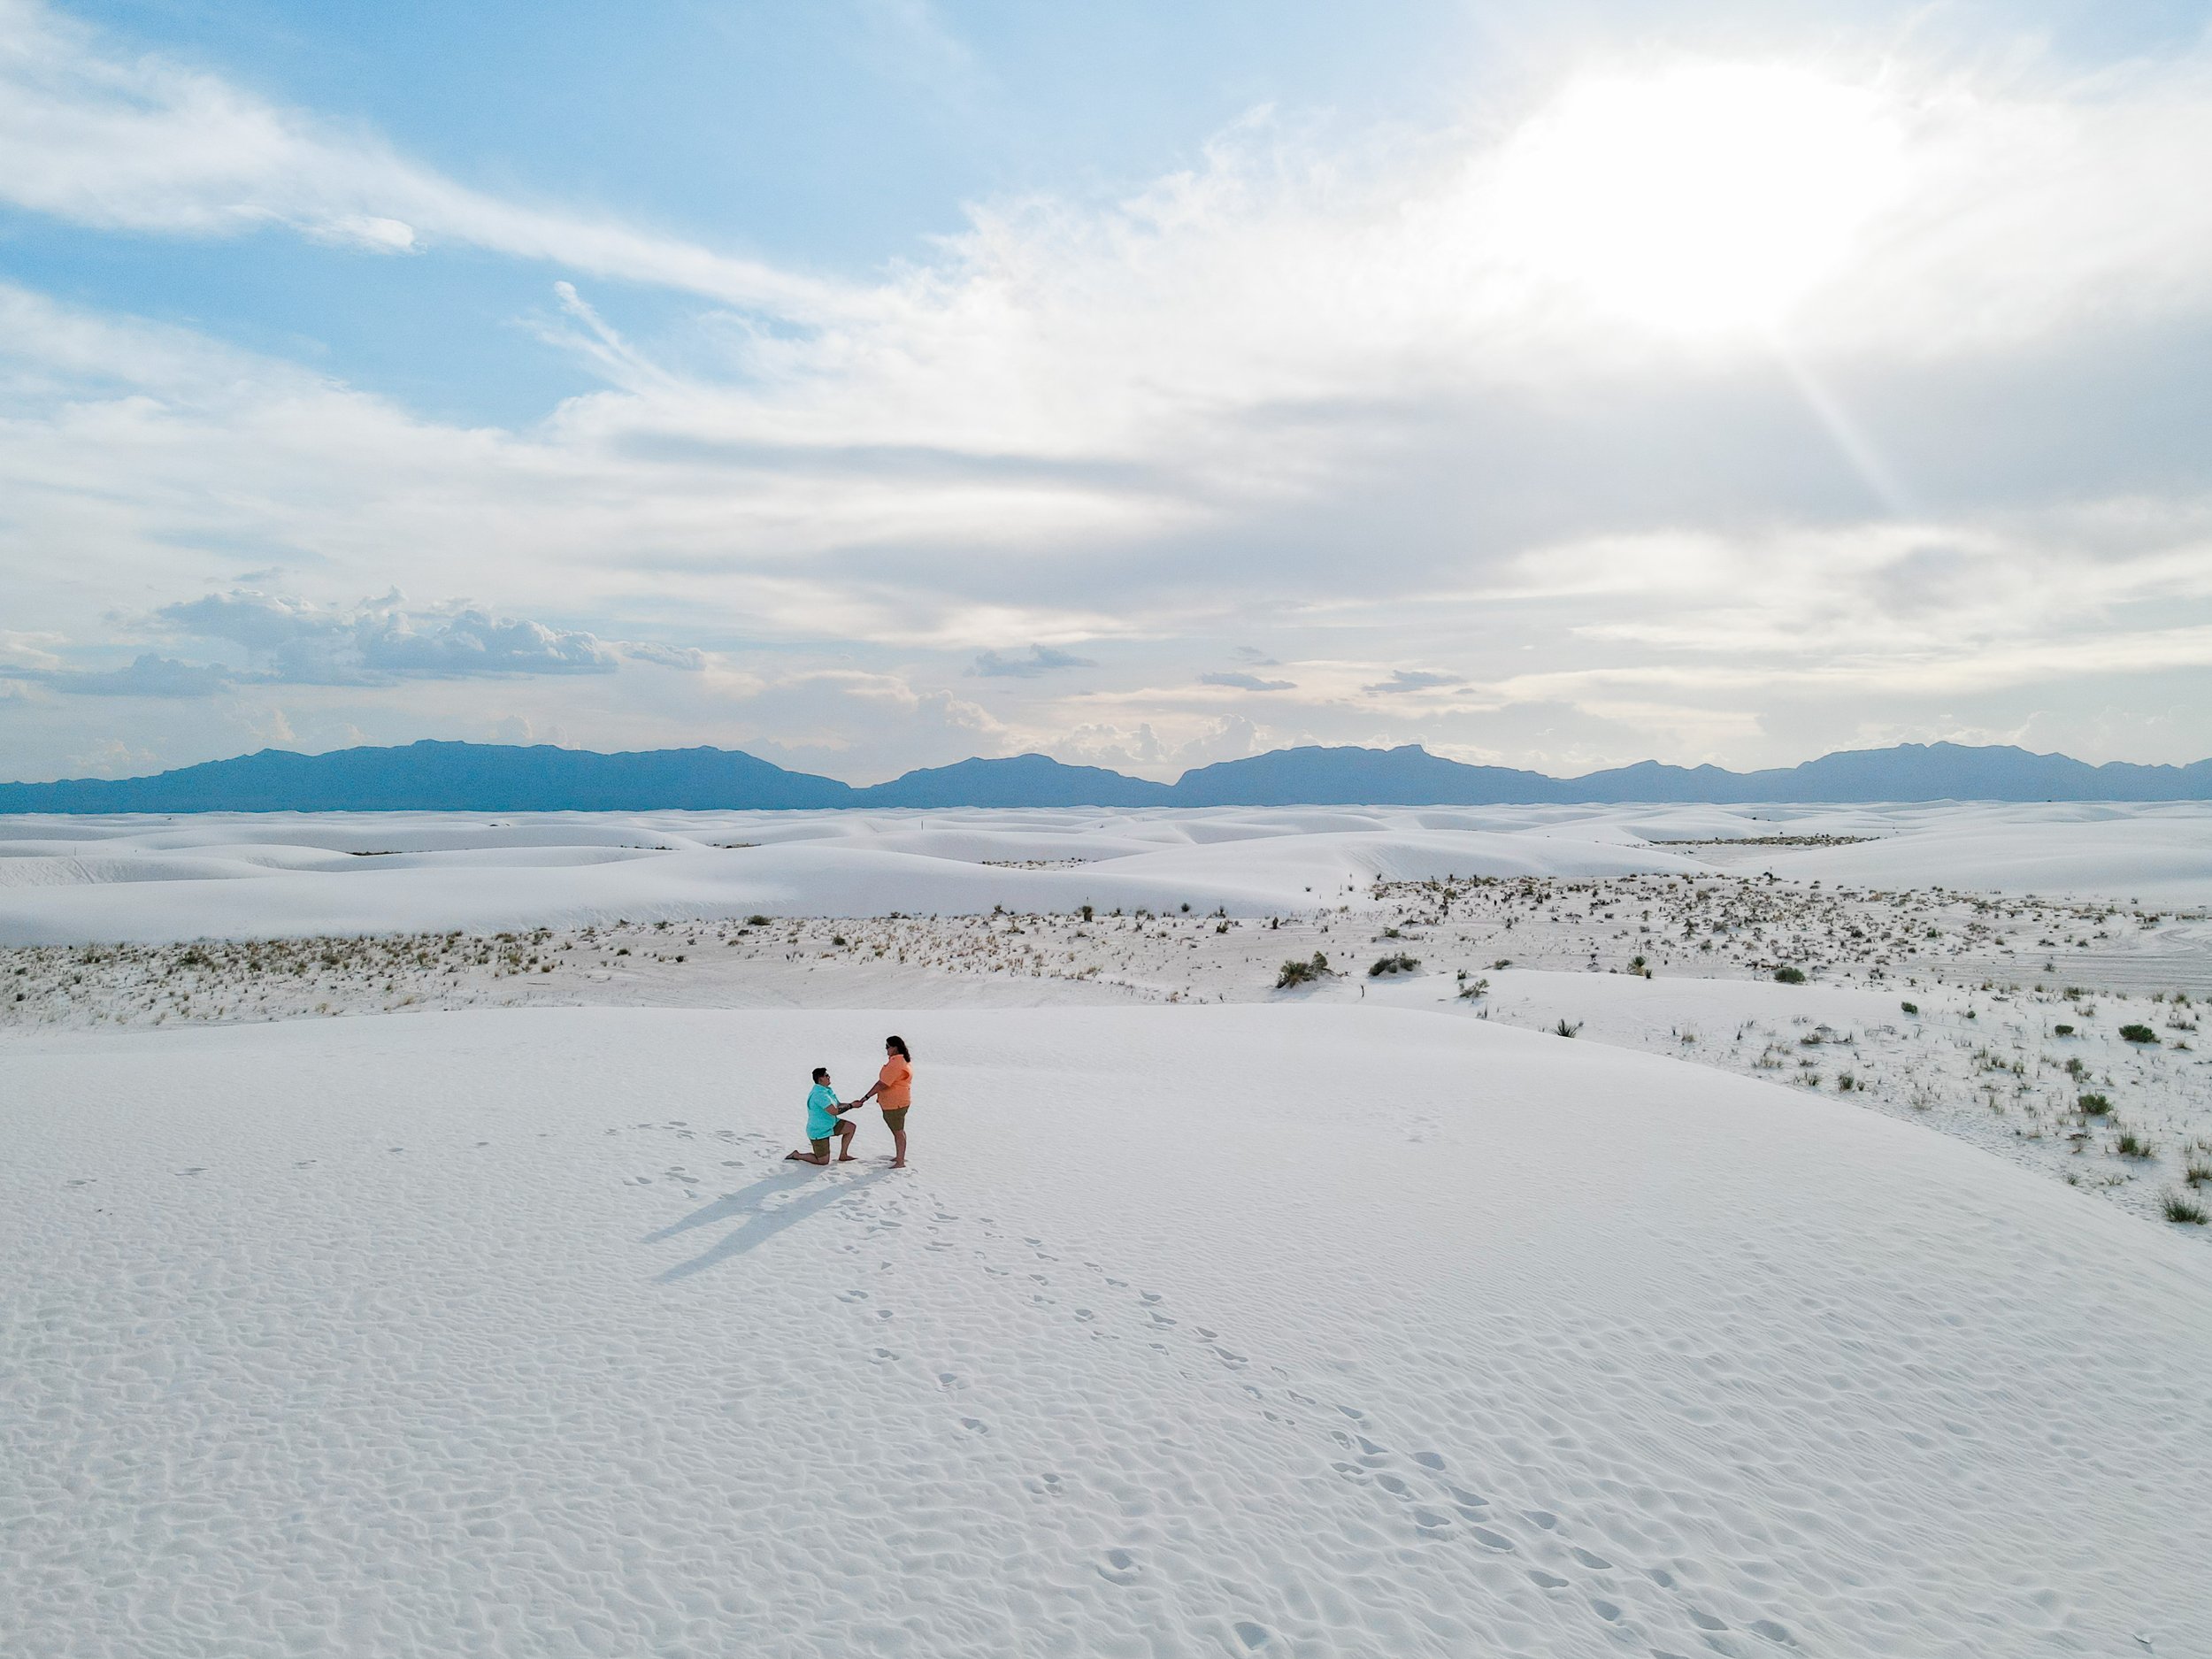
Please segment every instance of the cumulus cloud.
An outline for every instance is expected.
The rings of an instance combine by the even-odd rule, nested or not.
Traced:
[[[1294,689],[1294,682],[1279,680],[1268,680],[1240,672],[1204,673],[1199,677],[1201,684],[1258,692],[1271,692]]]
[[[51,670],[39,672],[36,677],[43,684],[63,693],[88,695],[167,698],[207,697],[233,686],[234,676],[221,668],[190,664],[150,653],[138,656],[127,668],[108,671]]]
[[[1027,656],[1007,656],[990,649],[975,656],[970,672],[983,677],[1033,678],[1063,670],[1097,667],[1095,661],[1054,648],[1033,644]]]
[[[244,648],[272,679],[303,684],[378,684],[408,677],[450,678],[611,672],[616,657],[588,633],[553,629],[531,620],[499,618],[470,607],[411,612],[397,594],[349,611],[324,609],[296,597],[236,590],[162,607],[154,614],[163,625],[198,638],[226,641]]]

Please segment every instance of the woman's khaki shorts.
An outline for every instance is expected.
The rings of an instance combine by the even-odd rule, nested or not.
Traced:
[[[882,1116],[887,1127],[895,1133],[902,1132],[909,1108],[902,1107],[896,1109],[882,1109]]]

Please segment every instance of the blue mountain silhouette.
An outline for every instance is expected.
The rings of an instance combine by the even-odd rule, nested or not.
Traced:
[[[2181,766],[2087,763],[2008,746],[1917,745],[1838,752],[1795,766],[1743,772],[1646,762],[1563,780],[1514,768],[1463,764],[1420,748],[1299,747],[1196,768],[1169,785],[1032,754],[921,769],[868,788],[783,768],[740,751],[703,748],[623,753],[426,741],[400,747],[361,747],[311,756],[275,749],[133,779],[0,784],[0,812],[88,814],[224,811],[510,811],[874,808],[1352,805],[1478,805],[1532,803],[2212,800],[2212,760]]]

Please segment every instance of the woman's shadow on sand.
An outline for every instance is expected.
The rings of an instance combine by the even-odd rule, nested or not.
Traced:
[[[745,1223],[703,1254],[657,1274],[657,1282],[669,1282],[685,1278],[751,1250],[773,1235],[864,1191],[891,1173],[887,1167],[849,1178],[825,1179],[816,1166],[798,1164],[763,1179],[736,1193],[728,1194],[666,1227],[647,1235],[641,1242],[656,1244],[690,1230],[742,1217]],[[771,1209],[770,1203],[777,1195],[799,1191],[809,1175],[820,1184],[815,1189]]]

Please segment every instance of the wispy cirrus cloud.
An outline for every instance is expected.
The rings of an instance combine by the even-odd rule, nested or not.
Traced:
[[[90,227],[173,234],[224,236],[273,226],[361,251],[401,255],[443,242],[686,291],[795,317],[829,319],[847,314],[865,298],[858,291],[597,217],[539,209],[468,187],[403,156],[372,134],[342,128],[258,97],[220,76],[153,56],[124,52],[96,31],[35,0],[0,0],[0,201]]]
[[[1269,680],[1241,672],[1202,673],[1198,682],[1203,685],[1258,692],[1273,692],[1294,689],[1294,682],[1282,680]]]

